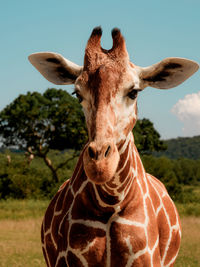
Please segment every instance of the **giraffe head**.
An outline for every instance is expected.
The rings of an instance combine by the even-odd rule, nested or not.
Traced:
[[[101,47],[101,39],[102,31],[100,27],[96,27],[93,31],[88,41],[85,51],[84,66],[79,66],[71,62],[60,55],[55,53],[46,52],[36,53],[29,56],[30,61],[46,79],[55,84],[75,84],[75,93],[82,106],[85,115],[89,138],[89,142],[83,157],[85,171],[89,179],[98,184],[102,184],[108,181],[112,178],[116,171],[120,159],[118,148],[124,142],[134,126],[137,119],[137,98],[138,92],[149,86],[160,89],[169,89],[182,83],[194,73],[198,70],[199,66],[196,62],[186,59],[180,58],[167,58],[156,64],[144,68],[137,66],[130,62],[124,39],[119,29],[112,29],[113,46],[110,50],[106,50]]]

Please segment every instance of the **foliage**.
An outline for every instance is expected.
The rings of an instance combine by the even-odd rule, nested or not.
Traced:
[[[183,157],[191,159],[200,159],[200,136],[196,136],[192,137],[179,137],[175,139],[170,139],[163,142],[167,145],[167,150],[156,153],[154,154],[157,156],[165,156],[170,158],[173,159],[183,158]]]
[[[61,150],[73,148],[76,152],[81,149],[87,138],[87,133],[84,120],[84,116],[80,106],[77,100],[71,96],[66,91],[59,89],[47,89],[43,95],[37,92],[31,93],[29,92],[25,95],[21,95],[18,97],[0,113],[0,134],[2,144],[7,147],[14,146],[26,151],[31,155],[40,156],[51,171],[55,182],[58,182],[58,169],[65,165],[65,162],[60,162],[56,167],[48,157],[49,149]]]
[[[68,164],[59,169],[58,173],[59,177],[59,181],[56,183],[51,177],[51,173],[49,169],[45,166],[40,158],[37,158],[32,161],[30,165],[27,164],[27,160],[25,156],[21,153],[10,153],[11,159],[10,163],[7,162],[6,155],[0,152],[0,199],[13,198],[18,198],[22,199],[25,198],[51,198],[56,192],[61,184],[72,175],[73,168],[77,159],[75,158],[67,163]],[[53,151],[52,150],[49,154],[50,159],[56,163],[54,164],[58,164],[58,162],[66,160],[70,158],[73,153],[69,151],[64,153]]]
[[[141,120],[138,120],[133,130],[134,137],[135,139],[135,143],[137,148],[141,155],[142,154],[150,154],[155,151],[159,151],[166,150],[167,147],[161,139],[160,141],[160,136],[159,134],[154,127],[153,123],[148,119],[145,119],[145,118]]]
[[[62,150],[72,148],[79,151],[82,147],[85,141],[86,132],[83,113],[77,100],[71,96],[66,91],[59,89],[47,89],[43,95],[37,92],[30,93],[29,91],[26,95],[21,95],[18,97],[0,113],[0,130],[2,137],[2,141],[5,146],[16,146],[24,150],[30,147],[39,154],[50,149],[55,149]]]

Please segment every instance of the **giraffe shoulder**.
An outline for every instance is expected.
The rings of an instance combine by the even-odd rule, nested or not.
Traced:
[[[147,177],[149,181],[150,186],[154,189],[149,189],[151,196],[154,205],[155,211],[158,218],[164,218],[171,225],[169,226],[178,225],[178,229],[180,226],[180,221],[179,217],[178,212],[174,203],[167,191],[163,183],[156,178],[151,175],[147,174]]]
[[[163,183],[159,180],[153,176],[149,174],[147,174],[147,178],[149,193],[151,199],[154,207],[155,213],[158,215],[161,211],[165,210],[167,213],[169,209],[176,210],[176,208]],[[175,216],[175,213],[174,214]]]
[[[150,186],[154,188],[157,193],[159,193],[160,197],[161,196],[166,193],[167,193],[168,195],[167,190],[164,184],[158,179],[152,175],[147,173],[147,179],[149,182]]]

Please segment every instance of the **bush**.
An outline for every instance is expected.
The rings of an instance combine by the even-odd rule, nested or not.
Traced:
[[[28,166],[25,156],[21,153],[10,153],[11,157],[11,161],[9,164],[6,160],[6,155],[2,153],[0,155],[0,163],[1,167],[0,172],[0,199],[15,198],[21,199],[26,198],[34,198],[38,199],[47,198],[51,198],[55,194],[59,187],[65,180],[70,178],[76,162],[76,159],[71,160],[68,164],[59,170],[59,176],[60,178],[57,184],[53,181],[51,172],[46,166],[40,158],[35,158]],[[49,157],[56,163],[63,160],[71,157],[71,153],[69,152],[62,153],[58,152],[52,152]]]

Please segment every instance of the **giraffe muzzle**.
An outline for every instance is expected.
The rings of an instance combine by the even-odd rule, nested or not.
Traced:
[[[96,145],[93,143],[91,143],[88,147],[88,153],[89,157],[93,160],[97,160],[105,158],[108,158],[112,153],[112,146],[111,144],[107,144],[102,147],[102,149],[97,149]]]
[[[108,143],[101,145],[103,146],[98,146],[95,142],[91,142],[88,146],[88,147],[85,151],[83,158],[84,165],[84,169],[88,178],[93,182],[97,184],[102,184],[110,180],[114,175],[116,171],[119,161],[119,155],[117,147],[112,142]]]

